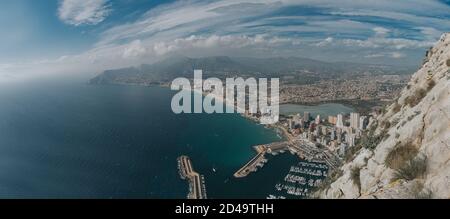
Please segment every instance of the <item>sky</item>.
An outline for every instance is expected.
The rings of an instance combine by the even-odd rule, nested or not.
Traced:
[[[56,73],[85,73],[96,74],[104,70],[154,62],[176,55],[198,57],[219,55],[260,57],[289,56],[306,57],[330,62],[339,61],[412,66],[420,64],[426,50],[436,42],[443,33],[450,30],[450,0],[379,0],[375,1],[359,0],[198,0],[177,1],[144,0],[2,0],[0,4],[0,78],[17,78],[33,75]]]

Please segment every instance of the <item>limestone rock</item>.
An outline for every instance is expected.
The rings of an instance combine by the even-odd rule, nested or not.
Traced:
[[[384,121],[389,121],[392,125],[387,130],[388,136],[372,151],[364,149],[359,152],[354,159],[340,167],[344,174],[319,195],[323,198],[416,198],[420,197],[437,198],[450,198],[450,72],[450,36],[450,32],[443,35],[436,45],[427,52],[423,65],[412,77],[407,87],[403,89],[397,102],[401,107],[400,111],[394,113],[393,107],[395,103],[388,107],[386,113],[379,116],[372,124],[377,124],[376,133],[381,133],[384,128],[380,124]],[[394,171],[385,165],[385,159],[398,142],[413,142],[419,148],[419,154],[426,156],[426,173],[423,178],[411,180],[393,180]],[[360,168],[360,188],[351,180],[351,172],[354,167]]]

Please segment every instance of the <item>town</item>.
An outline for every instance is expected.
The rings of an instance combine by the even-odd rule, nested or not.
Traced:
[[[224,113],[224,104],[234,105],[236,107],[226,107],[226,113],[234,113],[236,108],[237,113],[244,113],[247,109],[251,114],[256,114],[258,110],[264,112],[260,117],[260,124],[273,124],[277,122],[279,117],[279,78],[271,78],[270,83],[270,105],[268,105],[268,83],[267,78],[259,78],[258,83],[255,78],[250,78],[244,79],[240,77],[236,78],[227,78],[226,82],[225,93],[222,81],[217,78],[209,78],[205,80],[202,79],[202,70],[194,70],[193,89],[189,79],[180,77],[173,80],[170,86],[172,90],[181,90],[172,97],[171,105],[172,111],[177,114],[182,113],[192,113],[192,96],[194,101],[193,113]],[[203,94],[206,98],[200,95],[191,95],[194,91]],[[246,91],[247,86],[249,90],[248,94]]]
[[[366,115],[361,116],[360,113],[354,112],[347,114],[330,115],[325,118],[318,114],[313,117],[311,112],[304,112],[303,115],[297,114],[284,116],[280,116],[280,120],[277,124],[268,126],[281,131],[286,139],[286,141],[277,142],[261,145],[257,145],[253,147],[257,153],[253,158],[237,171],[235,172],[234,177],[239,178],[245,177],[263,167],[269,160],[266,155],[270,155],[275,156],[288,151],[299,158],[299,163],[291,168],[289,172],[285,177],[283,183],[278,183],[275,187],[276,191],[286,191],[286,195],[301,197],[308,197],[310,191],[321,184],[322,180],[327,177],[329,170],[338,168],[342,163],[345,158],[347,151],[356,145],[356,141],[361,138],[364,132],[377,114],[376,112]],[[242,116],[257,121],[258,119],[258,114],[251,114],[247,112]],[[273,199],[285,199],[285,195],[270,195],[266,198]]]
[[[347,114],[330,115],[323,119],[318,113],[313,119],[311,112],[304,112],[303,115],[298,114],[290,115],[281,115],[278,123],[272,126],[274,128],[280,130],[289,142],[301,142],[306,145],[312,146],[318,149],[327,151],[335,154],[342,158],[345,156],[347,150],[351,147],[355,146],[356,142],[361,136],[371,122],[377,115],[377,110],[367,115],[362,115],[358,112],[354,112]],[[259,115],[246,112],[243,116],[256,121]]]
[[[310,112],[304,112],[303,116],[298,114],[288,117],[283,121],[280,120],[280,123],[287,128],[289,134],[294,138],[299,138],[313,143],[317,146],[323,146],[332,152],[336,152],[340,157],[344,156],[348,148],[355,146],[356,140],[360,138],[363,132],[367,127],[373,117],[371,116],[361,116],[360,113],[354,112],[348,115],[339,114],[335,116],[329,116],[326,118],[321,118],[321,115],[316,115],[315,118],[311,118]]]
[[[356,105],[351,102],[356,100],[363,101],[373,101],[376,105],[380,106],[387,102],[391,101],[398,96],[401,90],[406,84],[410,77],[410,75],[365,75],[363,76],[353,75],[350,77],[343,77],[324,80],[315,83],[303,84],[304,85],[288,83],[286,78],[281,79],[282,84],[280,84],[280,104],[287,103],[291,103],[312,104],[324,102],[330,102],[347,101],[352,105]]]

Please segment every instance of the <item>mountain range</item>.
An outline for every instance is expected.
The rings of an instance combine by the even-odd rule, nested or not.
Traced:
[[[182,77],[193,78],[193,69],[202,69],[204,73],[204,77],[215,77],[222,78],[238,76],[245,77],[261,77],[305,76],[311,77],[311,75],[316,79],[320,79],[346,77],[351,77],[356,74],[405,74],[413,72],[414,67],[405,67],[386,65],[380,65],[339,62],[332,63],[305,58],[293,57],[284,57],[262,58],[239,57],[217,56],[198,58],[192,58],[181,56],[176,56],[151,64],[145,64],[135,67],[107,70],[89,81],[92,84],[148,84],[166,82],[170,81],[177,77]]]

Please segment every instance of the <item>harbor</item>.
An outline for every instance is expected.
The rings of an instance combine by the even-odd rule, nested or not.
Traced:
[[[310,191],[319,186],[322,182],[327,176],[328,170],[328,165],[322,162],[299,161],[296,165],[291,166],[288,173],[285,176],[283,180],[275,185],[275,190],[273,194],[269,194],[267,198],[270,199],[303,198],[309,197]]]
[[[324,163],[329,168],[333,169],[339,166],[340,160],[338,157],[326,149],[320,148],[313,143],[305,139],[297,138],[288,141],[276,142],[268,144],[258,145],[253,147],[257,153],[253,158],[237,171],[234,173],[234,177],[239,178],[245,177],[251,173],[256,171],[264,166],[264,164],[268,162],[268,160],[265,156],[266,154],[270,154],[275,156],[281,153],[284,153],[288,151],[292,154],[298,156],[300,160],[305,160],[311,162]]]

